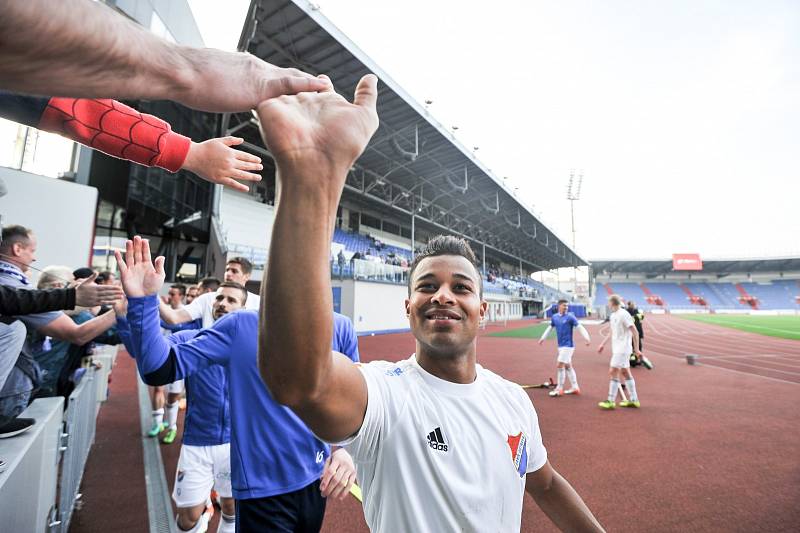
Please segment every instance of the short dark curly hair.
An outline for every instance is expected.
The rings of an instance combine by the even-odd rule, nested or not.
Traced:
[[[483,281],[476,255],[466,240],[462,238],[448,235],[439,235],[430,239],[427,244],[416,253],[414,259],[411,264],[408,275],[408,287],[409,295],[411,292],[411,282],[415,271],[422,260],[431,257],[446,255],[460,256],[466,258],[473,266],[477,275],[479,287],[479,296],[482,297],[483,289]]]

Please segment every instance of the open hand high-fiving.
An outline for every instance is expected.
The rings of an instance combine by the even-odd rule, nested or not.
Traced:
[[[74,283],[76,298],[76,306],[85,307],[94,307],[100,305],[110,305],[117,301],[123,297],[122,291],[118,286],[110,285],[100,285],[94,282],[98,273],[94,273],[92,276],[78,281]]]
[[[353,103],[336,93],[329,79],[323,75],[319,77],[327,82],[326,90],[316,93],[302,93],[295,96],[282,96],[264,101],[258,106],[257,111],[262,127],[262,135],[279,168],[290,167],[294,169],[298,166],[316,171],[307,173],[292,173],[292,179],[302,179],[306,174],[311,180],[334,175],[343,178],[364,149],[378,127],[378,117],[376,109],[377,91],[377,77],[370,74],[363,77],[357,85]]]
[[[164,265],[165,258],[161,255],[152,262],[150,249],[148,240],[135,235],[133,240],[127,240],[126,245],[125,260],[119,251],[115,251],[115,255],[120,271],[120,276],[125,294],[129,297],[140,297],[157,294],[163,284],[165,278]]]

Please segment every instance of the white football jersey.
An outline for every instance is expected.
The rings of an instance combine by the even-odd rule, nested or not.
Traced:
[[[457,384],[439,379],[422,369],[413,354],[409,359],[396,363],[378,361],[360,366],[368,387],[368,404],[363,425],[355,436],[342,444],[353,457],[364,496],[364,513],[370,529],[377,532],[519,532],[526,474],[538,470],[546,463],[547,455],[543,446],[536,413],[529,397],[522,388],[477,365],[477,378],[472,384]]]
[[[620,308],[609,315],[611,332],[612,350],[612,355],[622,355],[629,356],[632,352],[632,335],[630,327],[635,325],[633,318],[625,308]]]
[[[202,317],[202,327],[205,328],[211,327],[214,323],[213,310],[213,304],[216,298],[217,292],[212,292],[201,295],[196,298],[189,304],[182,308],[190,314],[192,321]],[[245,309],[258,311],[260,304],[260,295],[249,292],[244,307]]]

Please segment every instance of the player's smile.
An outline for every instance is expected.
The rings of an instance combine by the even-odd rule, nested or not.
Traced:
[[[457,322],[462,320],[461,314],[452,309],[436,307],[434,307],[425,312],[424,316],[426,320],[432,322],[434,327],[438,328],[443,327],[449,327]]]

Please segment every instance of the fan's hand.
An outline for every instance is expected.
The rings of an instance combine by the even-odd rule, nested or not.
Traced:
[[[124,291],[128,297],[141,297],[159,293],[165,279],[164,264],[165,257],[161,256],[152,261],[150,249],[148,240],[135,236],[133,241],[127,240],[126,245],[125,260],[119,251],[114,251],[120,271],[120,275]]]

